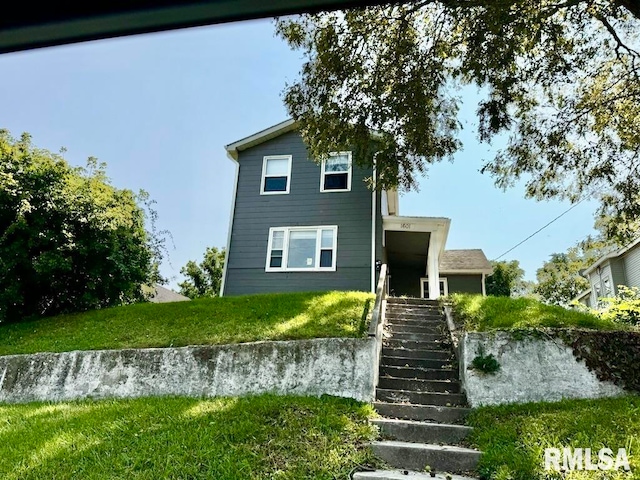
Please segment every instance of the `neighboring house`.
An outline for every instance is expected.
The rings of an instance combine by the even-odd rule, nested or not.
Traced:
[[[233,295],[290,291],[345,290],[375,291],[377,277],[376,264],[386,263],[389,269],[391,294],[435,298],[442,294],[461,292],[484,293],[484,278],[493,270],[481,250],[444,250],[450,225],[449,218],[399,216],[397,191],[373,191],[367,187],[366,178],[376,178],[373,170],[358,167],[351,151],[337,152],[319,165],[312,160],[292,119],[225,146],[229,156],[237,165],[235,184],[221,295]]]
[[[640,237],[625,247],[600,257],[596,262],[582,272],[583,276],[589,280],[590,288],[580,293],[574,300],[592,308],[598,308],[600,298],[615,296],[618,292],[618,286],[622,285],[630,287],[640,287]]]
[[[154,284],[153,289],[149,288],[150,296],[149,301],[153,303],[166,303],[186,301],[191,299],[171,290],[164,287],[158,284]]]

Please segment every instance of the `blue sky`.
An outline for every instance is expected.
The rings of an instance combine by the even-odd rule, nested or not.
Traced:
[[[169,259],[161,269],[174,286],[181,278],[178,270],[190,259],[199,260],[207,246],[226,246],[234,170],[223,146],[288,118],[281,98],[285,85],[295,80],[303,60],[300,53],[291,51],[284,42],[274,36],[273,22],[264,20],[85,43],[0,56],[0,126],[16,136],[29,131],[35,145],[54,151],[66,147],[65,157],[71,164],[82,165],[90,155],[108,164],[108,173],[116,187],[147,190],[155,201],[159,216],[158,227],[172,232],[173,244],[169,243]],[[522,186],[503,192],[494,187],[491,178],[478,173],[483,161],[491,157],[493,149],[474,140],[474,107],[470,101],[462,113],[464,150],[456,155],[455,162],[436,165],[421,183],[420,191],[403,195],[400,200],[401,215],[450,217],[452,221],[447,248],[482,248],[490,259],[497,257],[569,207],[569,203],[525,200]],[[520,260],[529,280],[552,252],[562,251],[592,232],[594,203],[585,202],[504,258]],[[463,92],[465,98],[474,98],[474,91]]]

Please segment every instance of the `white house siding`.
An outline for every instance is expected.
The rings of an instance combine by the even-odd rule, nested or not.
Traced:
[[[611,273],[613,281],[614,289],[614,293],[617,294],[618,290],[617,286],[626,284],[625,270],[623,260],[619,258],[615,258],[617,259],[612,259],[610,263],[611,267]]]
[[[640,244],[625,254],[623,258],[624,268],[626,275],[626,285],[630,287],[640,287]]]

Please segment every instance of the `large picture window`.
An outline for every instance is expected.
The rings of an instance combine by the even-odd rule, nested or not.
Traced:
[[[288,194],[290,185],[291,169],[292,158],[291,155],[278,155],[276,156],[265,156],[263,160],[263,165],[261,187],[261,194]]]
[[[268,248],[266,266],[266,271],[334,271],[336,266],[337,226],[315,226],[311,227],[283,227],[271,228],[269,234]]]
[[[328,158],[323,160],[321,170],[321,184],[320,186],[321,192],[331,192],[350,191],[351,187],[352,165],[351,152],[331,153]]]

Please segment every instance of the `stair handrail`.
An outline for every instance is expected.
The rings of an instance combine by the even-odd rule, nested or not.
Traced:
[[[373,338],[377,335],[379,323],[380,323],[383,317],[383,311],[384,302],[387,297],[387,264],[382,264],[380,268],[379,278],[376,290],[376,296],[372,312],[371,323],[370,321],[368,336]]]

